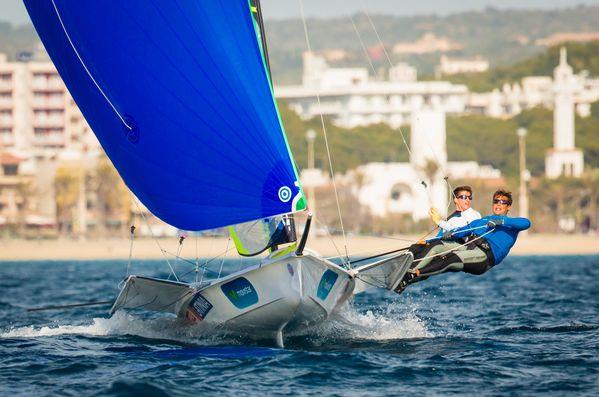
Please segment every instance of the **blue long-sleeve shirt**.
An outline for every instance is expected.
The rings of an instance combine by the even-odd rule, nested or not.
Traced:
[[[457,239],[469,236],[481,236],[494,228],[486,226],[489,221],[503,219],[503,225],[497,225],[493,231],[484,236],[490,245],[495,260],[493,266],[498,264],[505,258],[516,241],[519,232],[530,228],[531,224],[530,220],[523,218],[513,218],[501,215],[490,215],[474,221],[469,224],[454,231],[451,239]]]

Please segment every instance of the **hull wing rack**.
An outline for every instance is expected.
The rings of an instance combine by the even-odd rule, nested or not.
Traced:
[[[112,314],[118,310],[123,309],[141,309],[151,311],[177,314],[183,303],[197,291],[188,284],[172,281],[139,276],[130,276],[125,283],[110,312]]]

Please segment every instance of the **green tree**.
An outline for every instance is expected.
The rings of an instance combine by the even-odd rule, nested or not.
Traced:
[[[56,211],[57,220],[59,225],[59,230],[62,234],[69,232],[73,222],[73,211],[77,203],[79,192],[80,171],[77,167],[71,166],[62,166],[57,168],[55,179],[55,189]]]
[[[120,176],[106,155],[102,154],[99,158],[94,173],[94,187],[96,198],[96,208],[101,234],[105,234],[108,227],[120,226],[122,232],[130,221],[132,216],[131,211],[131,196]]]

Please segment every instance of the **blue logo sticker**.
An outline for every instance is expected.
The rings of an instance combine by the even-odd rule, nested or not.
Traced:
[[[317,297],[324,301],[327,297],[334,285],[339,275],[333,271],[329,269],[324,272],[319,283],[317,291]]]
[[[244,277],[240,277],[221,286],[221,290],[236,308],[242,309],[258,303],[259,299],[256,291],[252,284]]]

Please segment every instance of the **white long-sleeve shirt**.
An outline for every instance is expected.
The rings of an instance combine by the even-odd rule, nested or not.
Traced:
[[[481,214],[472,208],[469,208],[466,210],[458,213],[454,216],[447,220],[441,220],[438,226],[445,231],[449,231],[457,228],[462,227],[467,225],[473,221],[481,218]]]

